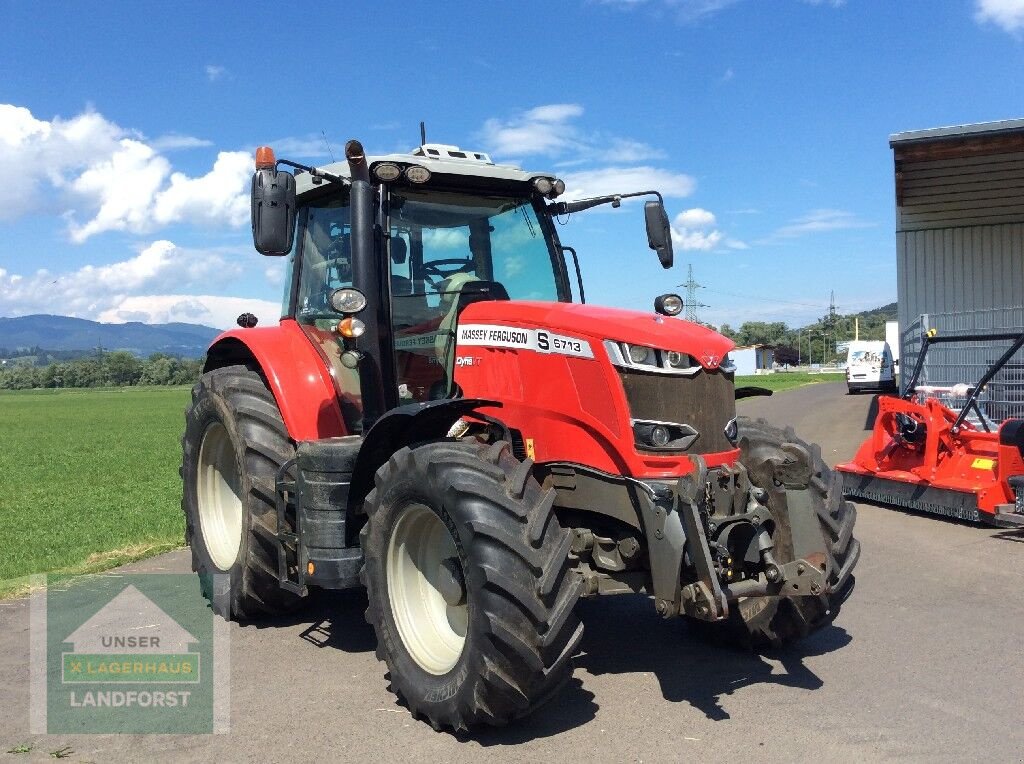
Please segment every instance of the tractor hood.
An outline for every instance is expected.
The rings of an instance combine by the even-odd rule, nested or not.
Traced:
[[[606,339],[687,353],[696,358],[707,369],[717,368],[725,356],[735,345],[731,340],[705,327],[676,318],[653,313],[579,304],[526,301],[483,301],[467,306],[460,317],[459,324],[489,322],[497,322],[504,325],[546,329],[590,339],[599,347]]]

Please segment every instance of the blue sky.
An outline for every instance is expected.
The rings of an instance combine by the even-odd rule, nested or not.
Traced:
[[[832,290],[842,312],[874,307],[895,299],[894,204],[889,134],[909,129],[1024,117],[1024,0],[566,0],[562,2],[340,3],[292,10],[279,3],[0,2],[0,268],[0,316],[50,311],[106,320],[188,320],[226,327],[246,307],[270,321],[281,294],[281,263],[255,254],[249,237],[247,188],[253,147],[270,142],[281,156],[320,163],[329,161],[322,132],[337,155],[348,137],[359,137],[371,154],[410,149],[418,142],[418,122],[427,121],[428,140],[488,151],[494,159],[557,172],[578,195],[659,187],[665,194],[676,237],[676,268],[663,272],[646,246],[639,204],[575,215],[560,235],[580,252],[590,302],[647,309],[656,294],[675,290],[693,264],[707,321],[782,320],[798,325],[824,314]]]

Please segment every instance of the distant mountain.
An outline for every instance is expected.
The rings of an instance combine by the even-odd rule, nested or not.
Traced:
[[[0,348],[10,355],[28,348],[40,348],[51,351],[89,351],[101,346],[105,350],[126,350],[140,356],[146,356],[158,352],[187,357],[201,357],[211,342],[221,330],[201,325],[185,323],[149,324],[134,322],[119,324],[103,323],[72,317],[39,314],[12,318],[0,318]]]

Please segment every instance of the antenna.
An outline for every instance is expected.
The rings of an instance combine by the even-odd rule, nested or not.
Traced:
[[[688,265],[688,280],[682,284],[677,285],[677,287],[686,287],[685,310],[685,319],[698,324],[697,308],[706,307],[711,307],[698,301],[696,295],[697,289],[704,287],[694,280],[692,264]]]
[[[326,131],[322,129],[322,136],[326,147],[331,157],[332,163],[336,161],[333,151],[326,135]]]
[[[421,145],[426,145],[425,121],[420,121],[420,133]]]

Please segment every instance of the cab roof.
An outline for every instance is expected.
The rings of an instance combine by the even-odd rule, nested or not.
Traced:
[[[425,144],[407,153],[397,153],[381,155],[367,155],[366,160],[372,174],[373,165],[383,162],[391,162],[400,165],[419,165],[429,170],[432,174],[461,176],[519,183],[530,183],[534,178],[541,177],[555,178],[554,174],[546,172],[529,172],[512,165],[494,164],[486,153],[462,150],[457,147],[443,144]],[[310,173],[302,172],[296,175],[296,190],[298,195],[325,188],[325,183],[314,183]],[[325,165],[317,169],[345,178],[352,177],[346,160]]]

